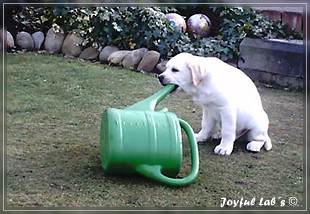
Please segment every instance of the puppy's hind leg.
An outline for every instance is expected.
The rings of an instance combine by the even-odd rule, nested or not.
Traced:
[[[264,141],[262,140],[253,140],[248,143],[246,149],[247,147],[247,150],[254,152],[259,152],[263,145],[264,145]]]
[[[270,137],[269,138],[268,134],[266,134],[266,138],[264,144],[265,149],[268,151],[272,149],[272,145]]]
[[[259,152],[262,147],[264,146],[266,150],[270,150],[272,147],[271,140],[269,136],[268,137],[268,132],[269,120],[267,115],[264,111],[263,114],[259,115],[259,114],[256,115],[257,117],[254,123],[252,123],[256,125],[249,131],[248,137],[250,142],[247,145],[247,150],[255,152]]]
[[[264,146],[266,150],[271,150],[272,146],[270,137],[268,136],[267,132],[264,132],[260,134],[256,134],[256,136],[252,131],[249,136],[252,136],[250,137],[250,141],[247,145],[247,150],[254,152],[259,152],[263,146]]]

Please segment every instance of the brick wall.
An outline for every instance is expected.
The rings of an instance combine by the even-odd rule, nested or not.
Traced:
[[[303,8],[301,7],[253,7],[253,8],[257,13],[261,13],[265,15],[267,19],[277,21],[281,21],[286,24],[287,24],[288,28],[287,30],[295,29],[298,33],[303,31]]]

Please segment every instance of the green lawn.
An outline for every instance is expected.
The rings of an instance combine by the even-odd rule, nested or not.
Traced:
[[[245,150],[246,143],[236,143],[232,155],[226,157],[214,155],[213,150],[218,141],[199,144],[200,168],[197,180],[191,185],[181,188],[169,187],[140,176],[116,176],[106,175],[101,166],[99,158],[99,142],[101,115],[107,107],[123,108],[151,95],[162,88],[153,74],[144,74],[116,67],[80,60],[42,54],[28,53],[7,54],[7,123],[5,209],[36,207],[104,208],[109,207],[125,208],[138,207],[177,207],[181,209],[220,209],[221,198],[250,200],[255,198],[255,209],[290,208],[289,197],[296,197],[298,203],[295,210],[305,207],[304,187],[303,140],[304,136],[303,121],[303,93],[259,87],[264,106],[270,118],[270,134],[273,144],[273,148],[270,152],[250,153]],[[163,100],[159,107],[166,107],[190,124],[196,132],[200,130],[201,110],[194,105],[190,97],[181,92],[177,92]],[[184,138],[184,159],[180,176],[185,176],[190,167],[190,156],[186,138]],[[274,199],[276,203],[271,207],[258,205],[261,199],[268,202]],[[282,199],[285,203],[284,208],[280,206]]]

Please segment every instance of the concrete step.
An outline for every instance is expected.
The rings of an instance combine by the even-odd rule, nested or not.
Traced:
[[[303,84],[305,65],[305,55],[303,41],[301,40],[288,40],[266,39],[261,39],[245,38],[240,45],[240,57],[238,61],[238,67],[242,70],[255,81],[257,81],[274,84],[290,88],[303,88]]]

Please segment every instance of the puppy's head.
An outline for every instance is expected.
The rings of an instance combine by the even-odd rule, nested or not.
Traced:
[[[166,65],[166,69],[163,73],[158,76],[160,83],[163,85],[170,83],[174,84],[178,86],[182,89],[189,87],[193,87],[191,86],[197,87],[206,75],[206,68],[203,62],[203,57],[194,56],[188,53],[181,53],[170,59]]]

